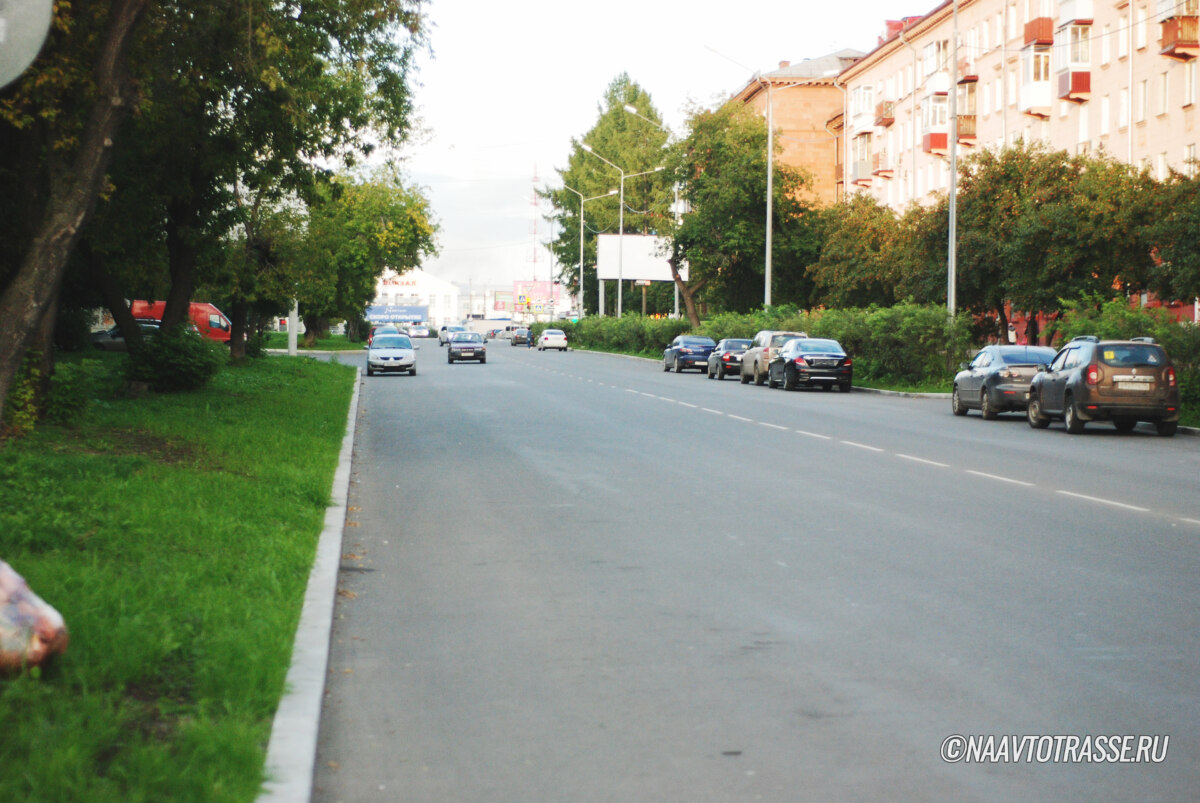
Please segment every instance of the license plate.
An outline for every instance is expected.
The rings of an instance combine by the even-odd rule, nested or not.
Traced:
[[[1152,390],[1152,386],[1150,383],[1128,382],[1116,382],[1118,390],[1133,391],[1148,391]]]
[[[475,352],[468,350],[464,350],[460,352],[461,356],[473,356]]]

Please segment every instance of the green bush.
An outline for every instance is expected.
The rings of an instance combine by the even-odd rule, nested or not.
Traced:
[[[95,393],[99,380],[107,373],[104,364],[98,360],[86,359],[76,362],[58,362],[55,367],[46,403],[45,420],[55,424],[66,426],[77,426],[81,421]]]
[[[172,392],[194,390],[202,387],[212,379],[227,360],[225,347],[195,334],[185,327],[176,327],[159,333],[145,341],[141,349],[131,353],[126,376],[131,381],[146,382],[156,392]]]
[[[11,385],[3,409],[4,419],[0,428],[0,435],[12,435],[21,436],[32,432],[38,419],[37,397],[41,374],[39,366],[41,357],[40,351],[28,351],[23,362]]]

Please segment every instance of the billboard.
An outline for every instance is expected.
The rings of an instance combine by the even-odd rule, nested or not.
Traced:
[[[372,323],[416,323],[428,321],[428,306],[390,305],[374,305],[367,307],[365,315],[368,321]]]
[[[666,258],[670,252],[670,238],[647,235],[635,235],[625,234],[624,238],[623,253],[621,253],[621,235],[598,235],[598,249],[597,264],[598,278],[602,280],[617,280],[619,275],[623,280],[674,281]],[[688,272],[685,264],[680,270],[681,279],[688,282]]]
[[[558,311],[565,310],[561,285],[548,281],[527,280],[513,282],[513,300],[516,311],[538,313],[549,312],[553,309]]]

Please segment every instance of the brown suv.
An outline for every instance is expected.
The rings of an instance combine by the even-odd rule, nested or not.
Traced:
[[[1153,423],[1159,435],[1170,436],[1176,434],[1180,412],[1180,395],[1175,370],[1166,351],[1151,338],[1100,341],[1096,336],[1081,336],[1067,343],[1048,366],[1040,365],[1030,385],[1027,415],[1031,428],[1045,428],[1052,418],[1062,418],[1069,433],[1081,433],[1088,420],[1109,420],[1119,432],[1131,431],[1139,420]]]
[[[750,348],[743,353],[741,361],[740,380],[742,384],[747,384],[753,379],[756,385],[762,385],[768,380],[768,368],[771,362],[779,353],[781,347],[790,340],[800,337],[807,337],[807,333],[773,330],[761,330],[756,335]]]

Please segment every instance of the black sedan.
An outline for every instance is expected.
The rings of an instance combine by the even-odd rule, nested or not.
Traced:
[[[118,326],[114,326],[109,329],[92,333],[91,340],[94,347],[102,350],[123,352],[128,350],[123,334]],[[135,319],[144,339],[157,335],[161,323],[155,319],[140,319]]]
[[[688,368],[694,368],[700,370],[706,369],[708,357],[716,345],[712,339],[704,336],[680,335],[664,350],[663,357],[664,372],[673,370],[679,372]]]
[[[740,376],[740,371],[742,354],[749,348],[752,343],[751,339],[728,338],[720,340],[709,355],[707,361],[707,378],[722,380],[728,375]]]
[[[850,392],[852,384],[852,359],[836,340],[817,338],[794,338],[786,343],[768,365],[768,386],[790,390],[802,385],[808,387],[837,388],[842,392]]]
[[[1031,379],[1036,375],[1038,364],[1047,364],[1055,358],[1055,350],[1049,347],[1014,345],[991,345],[980,350],[969,364],[963,364],[954,381],[951,400],[952,411],[956,415],[966,415],[969,409],[980,409],[983,419],[993,419],[1001,412],[1026,409]]]
[[[486,343],[482,333],[470,331],[458,331],[451,334],[448,343],[447,359],[450,364],[462,360],[476,360],[481,363],[486,363]]]

